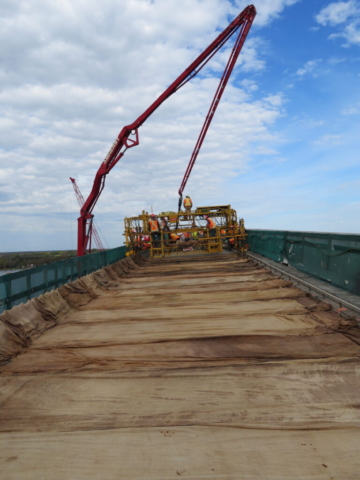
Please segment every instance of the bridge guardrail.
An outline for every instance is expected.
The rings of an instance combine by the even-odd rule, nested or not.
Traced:
[[[313,232],[267,230],[247,229],[250,250],[278,262],[287,262],[299,270],[351,292],[360,295],[360,235],[354,234],[321,233]]]
[[[16,305],[23,303],[44,293],[57,288],[62,285],[72,281],[118,261],[126,256],[126,246],[116,248],[80,257],[75,257],[70,259],[20,271],[0,276],[0,313],[11,308]]]

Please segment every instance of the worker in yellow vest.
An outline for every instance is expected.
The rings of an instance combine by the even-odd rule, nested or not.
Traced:
[[[192,203],[192,201],[190,197],[188,196],[187,195],[183,201],[183,205],[186,213],[191,213]],[[185,215],[184,219],[188,219],[190,217],[186,216]]]
[[[154,247],[157,248],[159,247],[160,237],[160,226],[159,222],[154,214],[151,214],[149,222],[149,228],[151,235]]]
[[[215,237],[216,235],[216,224],[214,220],[210,217],[207,215],[205,215],[204,218],[205,218],[207,222],[206,224],[206,228],[209,229],[209,237]]]

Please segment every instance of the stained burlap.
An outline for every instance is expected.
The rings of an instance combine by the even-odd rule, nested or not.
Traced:
[[[136,270],[148,261],[137,254],[133,259],[128,258],[121,260],[113,265],[62,286],[58,289],[47,293],[9,310],[0,315],[0,365],[15,355],[25,346],[29,346],[31,342],[46,330],[53,327],[57,324],[60,317],[66,318],[71,308],[77,308],[87,304],[92,300],[101,295],[112,295],[120,290],[119,279],[129,274],[123,273]],[[115,292],[111,293],[115,288]]]
[[[0,346],[7,341],[8,347],[2,358],[18,355],[1,368],[0,459],[1,478],[35,480],[44,478],[88,480],[139,479],[298,479],[359,479],[360,417],[360,333],[355,320],[342,318],[325,303],[315,300],[286,282],[234,255],[210,255],[158,260],[128,259],[72,283],[26,307],[21,305],[16,316],[12,310],[7,315],[7,324],[0,323]],[[55,323],[38,338],[39,329]]]

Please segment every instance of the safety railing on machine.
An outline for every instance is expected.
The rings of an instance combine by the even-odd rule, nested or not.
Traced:
[[[203,236],[199,236],[199,232],[195,229],[188,229],[187,232],[188,237],[183,239],[181,237],[184,232],[180,232],[161,231],[156,239],[151,236],[151,232],[142,232],[141,237],[137,232],[130,236],[130,241],[128,245],[128,249],[130,254],[148,250],[151,258],[197,253],[219,253],[224,250],[245,252],[247,248],[245,241],[245,235],[242,233],[220,234],[220,228],[216,228],[216,234],[212,236],[209,231],[204,231]],[[171,234],[179,238],[174,239],[170,238]],[[140,240],[145,237],[149,238],[146,240]]]

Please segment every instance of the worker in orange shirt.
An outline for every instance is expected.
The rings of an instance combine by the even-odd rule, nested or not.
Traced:
[[[235,244],[235,237],[231,237],[231,235],[234,235],[235,233],[235,231],[234,226],[230,226],[229,235],[230,235],[228,242],[228,249],[231,250],[234,248]]]
[[[155,248],[159,248],[160,236],[160,225],[156,215],[152,214],[151,214],[149,222],[149,229],[151,234],[153,245]]]
[[[150,247],[150,236],[146,235],[141,238],[142,249],[145,250],[149,249]]]
[[[193,250],[192,245],[191,238],[191,234],[188,232],[182,232],[179,239],[176,243],[179,247],[181,247],[184,252],[186,251]]]
[[[209,237],[215,237],[216,235],[216,224],[214,220],[210,217],[207,215],[205,215],[204,218],[205,218],[207,222],[206,224],[206,228],[209,229]]]
[[[180,236],[175,233],[171,233],[170,236],[170,240],[174,242],[177,242],[175,241],[179,240]]]
[[[180,236],[180,241],[182,242],[189,241],[191,238],[191,234],[187,232],[183,232]]]
[[[190,197],[188,196],[187,195],[183,201],[183,205],[186,213],[191,213],[192,203],[192,201]],[[188,216],[184,216],[184,219],[188,219],[189,218]]]

